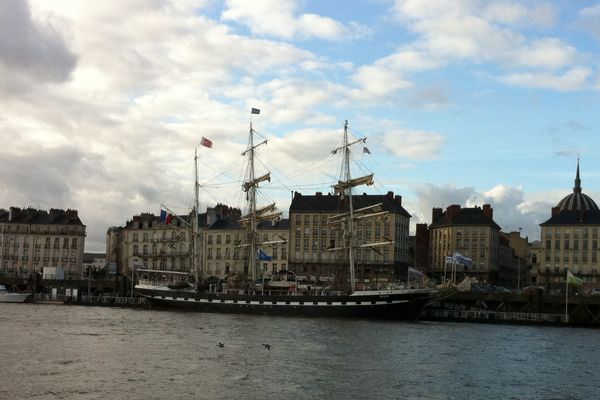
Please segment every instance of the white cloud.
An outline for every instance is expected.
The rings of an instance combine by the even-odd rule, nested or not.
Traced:
[[[592,75],[592,71],[584,67],[574,67],[561,74],[557,74],[545,72],[535,73],[537,72],[528,72],[509,74],[501,78],[505,82],[513,85],[563,91],[567,91],[580,90],[588,87],[588,80]]]
[[[385,132],[381,139],[384,147],[393,155],[414,160],[424,160],[437,158],[440,151],[445,141],[445,137],[438,133],[433,132],[400,129]]]
[[[250,2],[243,0],[228,0],[226,3],[227,7],[220,17],[225,21],[234,21],[248,26],[253,34],[278,37],[286,39],[301,38],[299,39],[314,38],[333,40],[346,39],[365,34],[367,29],[354,23],[347,27],[334,19],[310,13],[297,14],[298,0],[263,0]]]
[[[444,209],[450,205],[457,204],[464,206],[467,202],[475,193],[475,187],[457,187],[454,185],[448,184],[440,186],[428,183],[418,186],[414,191],[417,197],[416,204],[409,200],[405,203],[413,217],[410,223],[431,223],[432,208],[440,208]]]
[[[15,10],[2,8],[0,19],[6,16],[5,11],[21,10],[18,29],[26,29],[16,53],[0,45],[0,96],[0,127],[3,133],[12,137],[3,150],[6,189],[0,195],[0,205],[38,205],[43,208],[77,208],[88,227],[87,249],[102,250],[108,225],[121,225],[135,213],[157,210],[167,190],[179,205],[191,198],[191,162],[193,150],[203,135],[214,140],[215,146],[205,157],[215,169],[232,171],[240,165],[238,157],[246,140],[247,116],[239,111],[249,109],[247,102],[252,96],[230,102],[223,101],[227,88],[243,87],[263,74],[283,75],[315,61],[314,72],[326,64],[309,52],[281,42],[253,39],[231,33],[229,28],[192,11],[203,4],[184,1],[173,3],[154,0],[139,0],[123,3],[112,1],[88,3],[59,0],[53,2],[33,1],[30,20],[23,2],[16,2]],[[286,84],[265,86],[265,98],[272,98],[274,108],[284,105],[286,95],[294,100],[270,121],[309,118],[321,121],[327,117],[307,110],[330,97],[326,84],[305,85],[301,97],[295,97],[291,81]],[[203,191],[200,198],[206,205],[222,199]],[[231,184],[221,192],[230,194],[224,198],[234,199],[239,186]],[[33,149],[48,156],[42,159],[31,153]],[[48,76],[37,73],[40,68],[50,71]],[[20,60],[26,64],[18,69],[15,62]],[[76,57],[77,64],[63,63]],[[11,195],[18,186],[20,196]],[[110,210],[110,215],[103,215],[101,210]],[[29,75],[21,73],[31,66]],[[46,165],[38,171],[34,165]],[[239,74],[247,78],[238,82]]]
[[[413,31],[419,35],[412,45],[429,54],[429,58],[449,61],[459,59],[467,59],[479,62],[497,63],[512,68],[524,67],[547,68],[556,68],[568,66],[578,61],[580,57],[577,49],[556,38],[546,37],[531,40],[513,28],[513,24],[535,22],[547,27],[553,23],[554,10],[550,3],[539,4],[528,8],[520,3],[504,1],[500,2],[486,2],[471,0],[448,1],[396,0],[394,9],[397,17]]]
[[[440,67],[442,62],[434,58],[430,57],[419,51],[408,48],[404,48],[388,56],[376,60],[373,64],[360,67],[356,70],[353,76],[353,80],[358,84],[359,88],[352,90],[351,94],[353,98],[360,100],[384,99],[394,95],[398,91],[413,87],[413,82],[409,81],[406,77],[410,72],[418,72],[430,70]]]

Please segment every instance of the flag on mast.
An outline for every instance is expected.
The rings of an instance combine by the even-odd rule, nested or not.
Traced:
[[[172,214],[171,214],[164,210],[161,210],[160,213],[160,220],[166,224],[170,224],[172,220],[173,217]]]
[[[255,108],[251,108],[251,114],[260,114],[260,109]]]
[[[583,279],[577,277],[568,270],[567,271],[567,278],[566,276],[567,283],[568,285],[579,286],[583,286]]]
[[[212,148],[213,142],[210,140],[204,137],[202,137],[200,144],[203,146],[210,148]]]
[[[258,260],[267,261],[271,261],[272,259],[272,257],[268,255],[261,249],[258,250],[257,258]]]

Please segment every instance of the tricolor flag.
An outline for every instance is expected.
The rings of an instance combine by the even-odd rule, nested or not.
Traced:
[[[567,269],[567,274],[566,281],[567,279],[567,284],[575,286],[583,286],[583,279],[579,278],[574,275],[568,270]]]
[[[161,210],[160,213],[160,220],[166,224],[172,223],[171,222],[173,217],[171,214],[164,210]]]
[[[260,109],[255,108],[251,108],[251,114],[260,114]]]
[[[213,142],[210,140],[204,137],[202,137],[200,144],[203,146],[210,148],[212,148]]]

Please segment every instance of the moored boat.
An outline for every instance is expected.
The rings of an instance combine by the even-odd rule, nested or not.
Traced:
[[[30,295],[30,293],[17,293],[9,292],[4,285],[0,285],[0,302],[22,303],[26,301],[26,300]]]

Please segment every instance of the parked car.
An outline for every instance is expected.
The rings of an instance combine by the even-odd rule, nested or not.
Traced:
[[[594,288],[590,291],[590,295],[593,296],[600,296],[600,288]]]

